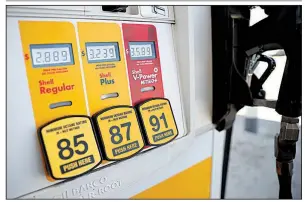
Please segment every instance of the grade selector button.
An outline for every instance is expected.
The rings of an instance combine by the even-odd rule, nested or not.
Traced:
[[[89,117],[85,116],[72,116],[68,117],[64,117],[51,122],[39,129],[39,135],[41,144],[43,148],[43,151],[49,173],[54,179],[65,179],[78,176],[87,172],[99,165],[102,160],[101,153],[98,145],[93,126]]]
[[[155,98],[144,102],[138,105],[139,116],[142,123],[148,144],[151,145],[158,146],[169,142],[178,136],[178,130],[169,100],[164,98]]]
[[[134,108],[129,106],[116,106],[114,107],[108,108],[94,115],[93,119],[97,127],[101,141],[103,145],[104,153],[106,159],[114,161],[128,158],[136,154],[141,151],[144,146],[144,140],[141,131],[136,112]]]

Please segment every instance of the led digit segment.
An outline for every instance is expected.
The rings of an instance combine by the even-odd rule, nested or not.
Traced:
[[[119,52],[118,43],[102,42],[98,43],[86,43],[87,58],[89,63],[108,62],[112,62],[121,60],[120,59]]]
[[[132,60],[140,60],[151,59],[156,58],[155,47],[154,42],[129,42],[130,56]]]
[[[41,67],[48,67],[73,65],[74,63],[72,48],[71,44],[31,44],[30,47],[32,62],[34,68]]]
[[[176,123],[169,100],[164,98],[155,98],[146,101],[138,105],[137,108],[141,122],[143,126],[146,139],[149,145],[159,146],[167,143],[171,141],[178,136],[178,131]]]
[[[91,170],[100,164],[102,160],[100,151],[95,134],[93,126],[89,117],[85,116],[72,116],[68,117],[64,117],[51,122],[40,128],[38,132],[43,150],[45,160],[47,164],[47,169],[50,175],[55,179],[66,179],[75,177],[83,174]]]

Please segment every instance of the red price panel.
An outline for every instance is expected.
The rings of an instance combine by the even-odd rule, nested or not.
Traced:
[[[163,87],[162,76],[158,43],[157,34],[155,26],[151,25],[135,24],[123,24],[122,25],[124,42],[126,57],[129,80],[130,90],[131,92],[132,104],[135,105],[141,102],[150,98],[160,97],[164,97],[164,92]]]

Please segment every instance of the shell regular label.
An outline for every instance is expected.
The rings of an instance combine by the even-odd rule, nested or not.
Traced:
[[[90,114],[94,114],[102,109],[113,106],[120,105],[131,105],[127,74],[126,70],[124,50],[122,43],[121,27],[116,23],[90,22],[77,22],[83,65],[89,106]]]
[[[163,85],[161,67],[159,49],[156,29],[154,25],[136,24],[127,24],[123,23],[122,26],[124,42],[126,57],[129,80],[130,90],[131,92],[132,104],[135,105],[150,98],[159,97],[164,97]]]
[[[138,108],[140,118],[143,124],[147,140],[150,145],[161,145],[169,142],[174,139],[178,135],[178,131],[175,120],[169,100],[162,98],[155,98],[157,99],[152,99],[145,102],[139,105]]]
[[[133,107],[125,106],[119,106],[106,109],[94,116],[94,120],[97,126],[100,135],[101,141],[103,145],[105,157],[108,160],[119,160],[127,158],[132,156],[139,152],[144,146],[144,142],[135,109]]]
[[[37,128],[59,117],[76,114],[87,115],[87,112],[82,80],[80,65],[78,57],[77,43],[74,25],[69,22],[43,21],[19,21],[19,25],[24,57],[25,66],[34,115]]]
[[[94,131],[90,118],[85,116],[77,116],[73,117],[67,117],[59,119],[44,126],[40,130],[40,138],[48,168],[50,175],[55,179],[65,179],[77,176],[87,172],[98,166],[102,160],[96,137]]]

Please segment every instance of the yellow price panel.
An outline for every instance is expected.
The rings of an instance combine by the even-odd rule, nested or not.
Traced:
[[[169,100],[164,98],[153,98],[138,105],[139,116],[143,126],[147,140],[149,145],[157,146],[168,143],[178,136],[178,130]]]
[[[27,74],[28,85],[31,99],[37,129],[46,123],[59,117],[77,114],[87,115],[87,113],[84,90],[80,66],[76,37],[75,28],[73,24],[69,22],[43,21],[20,21],[19,24],[21,40],[23,49],[25,66]]]
[[[102,162],[102,155],[99,148],[98,143],[90,117],[84,116],[71,116],[67,117],[64,117],[51,122],[42,127],[38,131],[45,159],[47,164],[47,168],[52,178],[57,179],[65,179],[75,177],[83,174],[97,167]]]
[[[97,126],[101,141],[103,145],[105,158],[108,160],[116,161],[128,158],[136,154],[142,150],[144,146],[144,140],[141,131],[136,112],[134,108],[130,106],[115,106],[101,111],[94,116],[94,121]]]
[[[124,50],[122,39],[121,29],[119,25],[115,23],[91,22],[78,22],[77,24],[82,58],[82,62],[84,70],[84,74],[87,91],[88,101],[90,113],[92,115],[103,109],[118,105],[130,105],[130,98],[128,80],[126,69]]]
[[[88,115],[85,96],[81,70],[77,46],[76,34],[74,25],[70,22],[58,21],[19,21],[19,27],[22,46],[24,57],[25,70],[27,75],[28,87],[31,99],[33,114],[37,128],[59,117],[67,116],[76,114],[83,115]],[[47,180],[53,181],[52,177],[49,176],[45,170]]]

